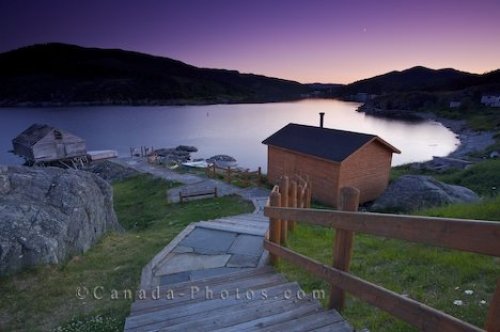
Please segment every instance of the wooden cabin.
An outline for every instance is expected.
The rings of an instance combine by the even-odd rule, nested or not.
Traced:
[[[75,158],[80,157],[86,157],[87,152],[85,140],[67,131],[55,128],[51,126],[43,124],[34,124],[28,128],[12,140],[14,154],[25,158],[27,162],[32,164],[42,162],[48,162]]]
[[[388,184],[392,158],[392,153],[400,153],[400,151],[379,137],[374,135],[325,128],[295,124],[289,124],[262,142],[268,146],[268,178],[271,183],[277,183],[281,176],[297,174],[310,177],[312,184],[312,197],[318,201],[336,207],[340,188],[346,186],[352,186],[360,189],[360,203],[371,201],[377,198],[386,188]]]

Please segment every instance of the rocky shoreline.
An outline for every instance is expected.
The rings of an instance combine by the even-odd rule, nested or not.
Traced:
[[[429,112],[424,113],[415,113],[425,120],[429,120],[437,122],[454,132],[460,143],[456,149],[447,156],[451,158],[463,158],[472,153],[482,151],[491,145],[495,143],[494,136],[494,132],[488,131],[476,131],[468,127],[465,120],[455,120],[441,117]]]
[[[464,158],[471,153],[483,151],[489,146],[495,143],[494,136],[494,132],[488,131],[476,131],[467,126],[466,120],[455,120],[442,117],[430,112],[412,112],[405,110],[383,110],[363,105],[356,110],[369,115],[394,119],[398,119],[410,121],[434,121],[440,123],[447,128],[454,132],[460,143],[456,149],[447,156],[451,158]]]

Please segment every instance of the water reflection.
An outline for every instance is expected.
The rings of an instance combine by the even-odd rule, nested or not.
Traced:
[[[117,149],[121,155],[127,155],[129,147],[144,145],[158,147],[167,147],[184,144],[197,146],[200,150],[195,157],[207,157],[222,153],[232,155],[238,160],[241,166],[249,167],[266,166],[266,148],[261,141],[290,122],[312,125],[319,125],[319,112],[325,112],[325,127],[370,133],[378,135],[402,151],[402,155],[394,155],[393,165],[430,159],[434,155],[443,156],[454,150],[458,142],[454,134],[442,125],[431,121],[415,123],[383,119],[369,116],[355,111],[359,104],[330,100],[303,100],[305,101],[264,104],[211,105],[207,106],[131,107],[84,107],[45,109],[28,108],[24,109],[0,109],[0,163],[20,163],[18,158],[5,152],[11,149],[10,140],[16,135],[34,122],[46,123],[66,129],[85,138],[89,149]]]

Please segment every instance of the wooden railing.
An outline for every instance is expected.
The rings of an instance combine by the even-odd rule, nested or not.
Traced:
[[[245,187],[253,183],[257,185],[262,184],[262,172],[260,167],[255,171],[251,171],[248,169],[242,170],[234,168],[229,167],[225,168],[216,166],[214,163],[206,167],[206,175],[209,177],[215,177],[219,174],[223,175],[225,181],[229,183],[236,179],[240,179]]]
[[[273,188],[267,205],[263,213],[270,218],[270,228],[263,245],[270,253],[271,263],[274,264],[281,258],[296,264],[331,284],[329,307],[341,312],[345,302],[345,291],[407,322],[423,331],[482,331],[481,329],[438,310],[357,277],[349,272],[355,232],[427,244],[464,251],[500,257],[500,222],[440,218],[356,212],[359,201],[359,190],[350,187],[342,188],[338,205],[341,211],[309,209],[310,197],[305,193],[295,193],[293,185],[287,187],[288,179],[282,178],[280,185]],[[285,226],[288,230],[291,220],[335,229],[335,237],[333,247],[333,266],[328,266],[285,247],[286,239],[282,232]],[[500,331],[500,279],[498,279],[495,292],[489,305],[489,310],[485,327],[487,331]],[[300,204],[294,205],[295,196],[303,200]]]

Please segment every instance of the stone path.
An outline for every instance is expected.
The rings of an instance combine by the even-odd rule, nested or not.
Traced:
[[[212,190],[217,186],[218,195],[223,196],[237,194],[243,197],[251,200],[255,195],[266,196],[268,195],[268,191],[256,188],[245,189],[232,185],[220,180],[208,178],[192,174],[182,174],[164,167],[149,164],[144,158],[134,157],[123,158],[111,159],[110,161],[136,170],[143,173],[148,173],[161,178],[171,181],[175,181],[184,184],[168,191],[168,201],[175,203],[179,201],[179,192],[195,192],[208,190]],[[257,189],[259,192],[254,193]]]

